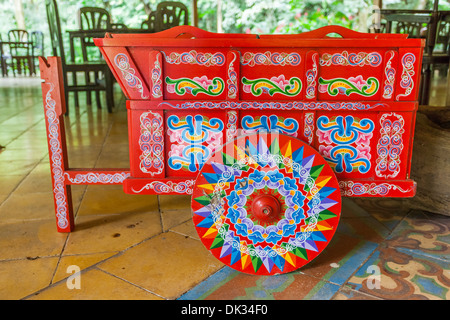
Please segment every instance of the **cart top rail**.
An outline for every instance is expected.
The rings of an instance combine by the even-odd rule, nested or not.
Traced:
[[[241,101],[262,100],[278,101],[282,100],[297,101],[417,101],[418,87],[422,56],[425,43],[424,39],[409,39],[403,34],[373,34],[356,32],[340,26],[328,26],[309,32],[293,35],[218,34],[209,32],[190,26],[180,26],[162,32],[150,34],[106,34],[105,38],[94,39],[127,97],[132,100],[215,100],[237,100]],[[329,37],[333,33],[341,37]]]
[[[408,34],[384,34],[364,33],[358,32],[339,26],[327,26],[312,31],[299,34],[283,35],[232,34],[228,33],[219,34],[210,32],[191,26],[179,26],[168,30],[150,34],[116,34],[106,33],[105,38],[98,38],[94,39],[95,44],[100,47],[131,46],[142,46],[183,47],[187,46],[194,47],[283,47],[287,48],[300,47],[378,47],[425,47],[425,39],[408,39]],[[339,37],[329,37],[333,34],[341,35]]]

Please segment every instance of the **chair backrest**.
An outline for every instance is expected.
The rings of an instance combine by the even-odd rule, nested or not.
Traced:
[[[188,24],[188,12],[187,7],[183,4],[179,2],[173,1],[166,1],[158,4],[156,11],[156,30],[157,32],[165,30],[176,26]]]
[[[8,40],[12,42],[18,42],[16,43],[11,43],[9,44],[10,52],[12,56],[28,56],[30,53],[30,49],[31,49],[28,44],[24,43],[19,43],[21,42],[25,42],[29,40],[29,35],[27,31],[22,29],[14,29],[8,31]]]
[[[156,30],[156,11],[152,11],[149,15],[147,19],[141,23],[141,29],[144,29],[149,31],[150,32],[155,32]]]
[[[117,29],[122,30],[127,30],[128,28],[125,24],[121,23],[111,23],[111,28],[117,30]]]
[[[79,9],[79,14],[78,16],[80,29],[84,30],[101,29],[111,29],[111,20],[109,12],[105,9],[96,7],[83,7]]]
[[[34,54],[44,56],[44,37],[43,32],[39,31],[35,31],[31,32],[31,39],[33,46],[34,50]]]
[[[449,54],[450,52],[450,46],[449,48],[450,42],[450,14],[444,16],[439,20],[438,27],[436,34],[436,46],[442,46],[442,52],[445,53]]]
[[[8,37],[9,41],[15,41],[19,42],[28,41],[29,37],[29,35],[27,31],[22,29],[14,29],[8,31]]]
[[[64,68],[66,62],[63,41],[62,36],[59,16],[58,9],[56,2],[56,0],[45,0],[46,7],[47,17],[49,28],[49,32],[51,41],[52,55],[61,57],[62,63]]]

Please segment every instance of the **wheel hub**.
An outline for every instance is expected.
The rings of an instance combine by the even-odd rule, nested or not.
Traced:
[[[270,195],[261,195],[256,197],[253,202],[251,206],[252,211],[252,215],[258,220],[264,223],[271,223],[275,221],[279,220],[281,212],[281,205],[279,201],[274,196]]]

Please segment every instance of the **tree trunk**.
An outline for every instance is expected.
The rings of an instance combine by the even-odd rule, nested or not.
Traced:
[[[417,195],[409,201],[412,208],[420,209],[434,213],[450,216],[450,107],[436,107],[420,106],[417,114],[414,139],[411,172],[411,178],[417,182]]]
[[[23,7],[22,0],[14,0],[15,17],[17,24],[18,29],[22,29],[26,30],[25,20],[24,16],[24,12]]]
[[[222,2],[221,0],[217,0],[217,32],[219,33],[223,33],[222,22]]]

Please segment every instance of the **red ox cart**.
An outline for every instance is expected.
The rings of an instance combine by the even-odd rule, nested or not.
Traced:
[[[68,167],[63,126],[65,106],[59,60],[55,56],[41,61],[42,86],[46,116],[57,225],[59,232],[70,232],[74,226],[71,203],[70,184],[123,184],[124,192],[132,194],[192,194],[193,222],[202,242],[215,257],[235,269],[252,274],[274,274],[292,271],[311,261],[327,246],[336,230],[341,210],[341,197],[413,197],[417,186],[409,177],[422,55],[424,41],[403,35],[358,33],[341,27],[331,26],[298,35],[263,35],[215,34],[185,25],[155,34],[109,34],[95,41],[127,98],[129,126],[130,168],[126,170],[106,169],[73,169]],[[342,37],[328,37],[335,32]]]

